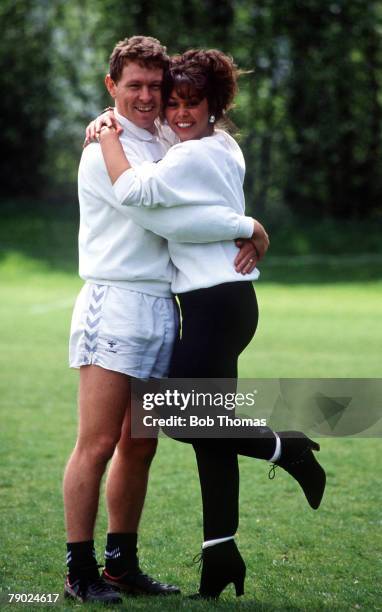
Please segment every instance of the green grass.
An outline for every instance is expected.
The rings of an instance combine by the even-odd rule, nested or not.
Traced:
[[[242,356],[240,373],[242,377],[352,377],[357,378],[382,376],[381,356],[382,336],[381,316],[382,282],[378,281],[353,282],[289,285],[257,282],[256,286],[260,315],[258,330],[253,341]]]
[[[41,246],[34,244],[35,253],[15,249],[5,252],[0,262],[1,320],[0,385],[1,420],[0,465],[1,544],[0,549],[0,609],[17,610],[17,604],[7,604],[7,593],[61,593],[55,610],[69,610],[78,606],[64,602],[61,596],[64,572],[64,531],[61,492],[61,475],[75,438],[77,373],[67,369],[67,341],[72,305],[81,283],[76,277],[70,253],[66,261],[64,240],[58,267],[53,258],[41,257]],[[241,521],[238,542],[247,563],[246,595],[238,602],[229,588],[218,603],[192,602],[179,598],[153,601],[146,598],[125,601],[125,610],[233,610],[295,611],[304,610],[381,610],[382,548],[381,533],[380,440],[322,439],[321,460],[328,472],[328,488],[319,512],[310,510],[296,484],[283,472],[273,481],[267,479],[268,465],[243,458],[241,462]],[[240,374],[244,377],[380,377],[380,353],[382,331],[380,323],[381,282],[373,279],[366,282],[330,282],[330,278],[312,283],[309,275],[296,286],[280,282],[259,283],[257,289],[261,312],[258,334],[241,359]],[[141,564],[157,577],[179,584],[186,594],[195,591],[199,575],[192,561],[202,541],[200,498],[193,455],[189,446],[162,439],[151,473],[150,486],[141,527],[140,546]],[[97,551],[101,561],[107,518],[102,504],[97,527]],[[28,610],[43,608],[41,604],[18,605]],[[357,278],[363,275],[358,264]]]

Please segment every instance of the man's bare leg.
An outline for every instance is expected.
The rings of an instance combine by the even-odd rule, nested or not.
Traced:
[[[122,434],[112,459],[106,482],[106,494],[108,513],[108,532],[137,533],[139,522],[142,512],[147,489],[148,478],[150,466],[156,450],[157,439],[149,439],[131,438],[130,405],[124,419],[122,430]]]
[[[77,442],[66,468],[64,478],[64,499],[67,536],[68,542],[80,542],[92,539],[98,506],[100,483],[108,461],[112,456],[119,439],[129,397],[130,385],[129,378],[122,374],[91,365],[80,367],[80,379],[78,403],[79,407],[79,425]]]
[[[107,479],[106,493],[109,518],[109,526],[106,550],[106,566],[103,576],[109,584],[129,593],[151,595],[165,595],[181,593],[179,589],[172,585],[160,583],[140,571],[137,553],[137,533],[146,493],[150,465],[156,449],[157,439],[145,439],[131,438],[131,427],[130,410],[128,410],[123,425],[121,437],[113,457]]]

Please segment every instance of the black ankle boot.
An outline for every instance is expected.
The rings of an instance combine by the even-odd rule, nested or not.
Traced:
[[[283,432],[277,432],[281,441],[281,455],[280,460],[276,461],[272,467],[269,474],[270,479],[274,477],[274,468],[279,465],[290,474],[301,486],[308,502],[313,509],[317,509],[321,502],[324,493],[326,481],[326,475],[324,470],[315,458],[313,450],[317,451],[321,450],[319,444],[313,441],[301,432],[295,431],[287,431]]]
[[[221,593],[228,584],[233,583],[236,591],[236,596],[240,596],[244,594],[244,582],[246,570],[245,564],[233,539],[226,541],[203,549],[201,553],[202,568],[199,592],[191,597],[193,599],[218,599]]]

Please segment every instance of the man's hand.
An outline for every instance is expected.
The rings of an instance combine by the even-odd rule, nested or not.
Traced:
[[[258,260],[262,259],[266,253],[268,249],[270,244],[269,237],[263,225],[254,218],[254,231],[251,239],[257,252]]]
[[[235,241],[236,245],[240,249],[234,261],[235,270],[243,275],[251,273],[254,269],[258,260],[258,255],[255,247],[253,243],[252,239],[239,239]]]
[[[258,262],[263,258],[267,251],[270,243],[268,235],[263,225],[254,218],[254,231],[252,237],[249,239],[239,239],[235,241],[240,250],[234,262],[236,272],[240,272],[244,275],[252,272]]]
[[[122,133],[123,129],[116,119],[114,113],[112,109],[108,109],[94,120],[89,123],[86,129],[86,137],[83,146],[87,146],[91,142],[98,141],[101,129],[105,126],[109,128],[114,128],[118,136]]]

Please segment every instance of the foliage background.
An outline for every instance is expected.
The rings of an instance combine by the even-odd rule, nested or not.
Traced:
[[[1,196],[29,199],[31,195],[46,199],[73,202],[78,161],[80,155],[84,125],[109,102],[103,83],[109,55],[117,40],[140,32],[156,36],[174,53],[193,46],[218,47],[233,55],[239,66],[252,72],[242,77],[237,107],[231,116],[239,129],[248,168],[246,186],[248,210],[272,225],[325,218],[380,220],[382,187],[381,156],[381,60],[382,2],[378,0],[203,0],[131,0],[19,0],[1,0],[0,23],[3,34],[0,43],[0,115],[3,120],[1,143],[6,154],[1,169]]]

